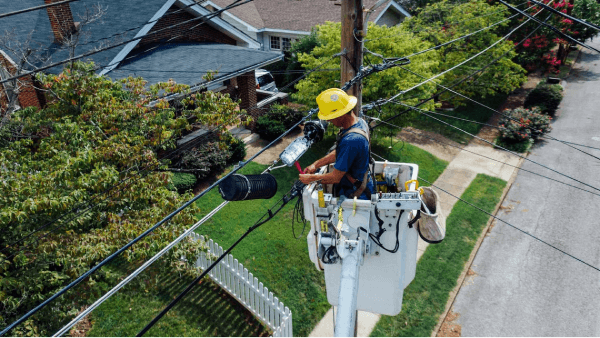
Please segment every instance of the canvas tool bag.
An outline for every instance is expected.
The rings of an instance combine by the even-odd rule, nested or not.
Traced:
[[[445,237],[446,218],[442,213],[439,195],[430,187],[422,187],[423,191],[422,199],[423,203],[421,207],[419,220],[417,222],[417,229],[421,238],[428,243],[435,244],[442,242]]]

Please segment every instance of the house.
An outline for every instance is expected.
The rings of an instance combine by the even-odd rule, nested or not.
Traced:
[[[23,63],[26,70],[66,59],[70,56],[77,55],[147,34],[157,33],[122,45],[96,53],[85,59],[94,61],[98,69],[98,74],[118,79],[132,75],[144,77],[150,84],[173,79],[180,83],[188,84],[196,91],[207,89],[230,93],[233,97],[241,99],[240,109],[254,107],[257,102],[254,70],[283,59],[281,53],[261,50],[261,44],[254,38],[219,17],[204,21],[197,19],[211,12],[191,0],[102,0],[81,0],[12,16],[0,19],[0,37],[10,38],[12,45],[0,44],[0,76],[4,79],[15,74],[15,69]],[[20,107],[43,106],[44,96],[32,77],[28,77],[20,82],[19,103]],[[2,0],[2,12],[10,12],[63,0]],[[24,64],[21,51],[28,48],[37,56]],[[208,71],[218,71],[214,79],[208,82],[202,78]],[[46,71],[50,73],[60,73],[64,67],[58,66]],[[12,90],[8,82],[3,88],[5,94]],[[5,99],[0,104],[6,109],[6,95],[2,95]],[[258,108],[250,111],[254,115],[258,114]],[[74,36],[79,42],[73,45]],[[168,27],[179,22],[177,27]]]
[[[311,29],[316,25],[322,24],[328,21],[337,22],[341,21],[341,11],[340,0],[304,0],[300,1],[280,0],[256,0],[243,6],[233,8],[221,14],[221,18],[261,43],[263,51],[284,51],[290,48],[292,42],[310,34]],[[410,17],[410,13],[395,1],[392,0],[377,8],[370,16],[368,21],[380,25],[394,26],[402,22],[406,17]],[[214,11],[224,8],[232,1],[228,0],[216,0],[198,1],[209,10]],[[363,4],[367,9],[373,6],[378,0],[364,0]]]

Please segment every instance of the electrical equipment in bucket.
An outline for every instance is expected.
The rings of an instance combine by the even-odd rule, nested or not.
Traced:
[[[417,213],[421,208],[422,202],[417,180],[418,166],[414,164],[379,162],[375,162],[374,173],[380,187],[370,200],[349,199],[333,197],[331,185],[323,187],[317,183],[312,183],[304,189],[303,198],[306,219],[311,222],[311,230],[307,237],[310,258],[319,271],[324,269],[328,301],[333,305],[337,306],[345,295],[344,288],[349,285],[358,289],[348,292],[348,297],[357,297],[349,301],[359,310],[388,315],[396,315],[401,311],[403,291],[414,278],[416,270],[418,235],[416,225]],[[358,274],[358,285],[354,282],[345,285],[345,276]],[[352,255],[357,259],[356,267],[345,267],[344,260],[348,262]],[[323,167],[319,172],[324,173],[327,168]]]

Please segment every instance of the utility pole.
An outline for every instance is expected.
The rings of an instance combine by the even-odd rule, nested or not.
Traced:
[[[354,77],[361,67],[363,62],[363,58],[362,41],[362,34],[364,26],[363,11],[363,0],[342,0],[341,7],[341,50],[347,52],[346,55],[341,57],[341,84],[343,86],[347,82]],[[358,100],[357,104],[353,111],[356,116],[359,116],[362,104],[362,84],[360,80],[358,83],[353,86],[348,90],[348,94],[355,96]]]

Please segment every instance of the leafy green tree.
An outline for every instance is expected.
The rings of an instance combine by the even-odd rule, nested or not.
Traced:
[[[403,25],[389,27],[370,24],[367,37],[366,48],[385,57],[396,57],[405,56],[432,46],[430,42],[418,38]],[[368,102],[383,98],[388,98],[423,81],[421,78],[398,67],[396,67],[371,75],[363,80],[363,102]],[[341,24],[328,22],[315,28],[316,36],[319,43],[310,53],[299,53],[298,58],[305,69],[311,69],[327,61],[321,68],[339,69],[340,65],[339,58],[330,59],[332,55],[341,52]],[[315,99],[320,92],[328,88],[340,87],[340,70],[324,72],[314,72],[296,85],[297,93],[291,95],[294,99],[312,107],[316,106]],[[428,77],[434,76],[434,71],[438,68],[439,58],[437,51],[431,52],[411,58],[411,63],[406,68]],[[435,91],[435,83],[429,82],[397,98],[408,104],[416,104],[420,99],[430,97]],[[396,114],[403,109],[393,105],[386,105],[374,114],[384,118]],[[407,113],[394,122],[406,125],[414,113]],[[371,56],[366,56],[366,62],[380,63],[381,59]],[[430,102],[425,108],[432,108],[434,103]]]
[[[94,75],[94,64],[75,63],[58,75],[43,75],[38,78],[48,92],[48,105],[45,109],[28,108],[15,112],[8,123],[11,131],[18,130],[20,134],[4,140],[0,153],[0,327],[4,327],[53,294],[191,198],[191,193],[181,195],[168,189],[172,174],[158,170],[166,167],[157,156],[157,150],[174,148],[176,138],[183,130],[191,128],[191,119],[214,127],[246,112],[236,111],[237,104],[226,95],[209,92],[192,94],[174,104],[163,96],[188,94],[189,87],[171,81],[150,86],[141,78],[130,78],[117,82]],[[79,287],[80,292],[69,292],[10,333],[16,335],[49,335],[84,305],[97,297],[100,287],[110,285],[121,275],[105,266]],[[154,254],[195,222],[196,206],[190,206],[125,252],[120,259],[133,265]],[[186,271],[186,265],[176,264],[182,256],[194,261],[198,245],[190,241],[170,253],[171,269]],[[69,212],[74,213],[54,223],[50,222]],[[92,208],[70,221],[73,214]],[[41,226],[47,226],[43,231],[35,232]]]
[[[418,37],[437,45],[445,43],[462,36],[476,31],[505,19],[508,13],[502,5],[489,5],[486,1],[478,0],[457,5],[446,1],[437,2],[427,6],[418,15],[407,20],[403,23],[411,30],[419,31]],[[499,93],[508,93],[519,87],[526,80],[525,71],[521,66],[511,60],[517,55],[514,51],[510,51],[497,62],[472,79],[467,81],[460,86],[460,92],[467,96],[479,99]],[[462,41],[458,41],[440,48],[439,53],[441,60],[434,72],[442,72],[467,59],[499,40],[506,30],[509,21],[491,28],[480,32]],[[510,40],[506,40],[462,66],[446,74],[443,80],[443,85],[450,85],[501,56],[512,48],[513,44]],[[450,100],[455,104],[460,104],[463,100],[459,97],[453,97],[450,92],[442,96],[442,100]],[[441,28],[437,29],[441,23]]]
[[[600,3],[594,0],[578,0],[573,3],[572,16],[581,19],[596,25],[600,25]],[[584,41],[597,35],[598,31],[582,24],[574,23],[571,28],[571,34],[580,41]]]

